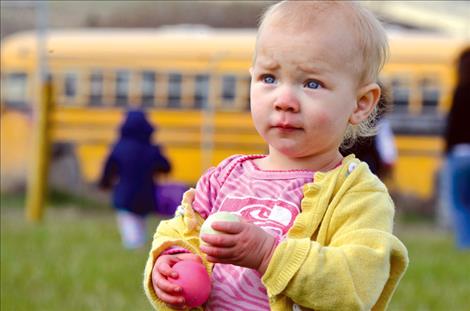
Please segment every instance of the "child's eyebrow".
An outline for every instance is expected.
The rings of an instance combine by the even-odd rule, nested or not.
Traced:
[[[272,60],[259,60],[258,62],[260,66],[266,69],[271,70],[275,70],[281,67],[280,66],[276,61]]]

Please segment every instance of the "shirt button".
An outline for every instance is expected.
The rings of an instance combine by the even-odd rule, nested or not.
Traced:
[[[348,168],[348,172],[349,174],[352,173],[353,170],[357,167],[357,163],[351,163]]]

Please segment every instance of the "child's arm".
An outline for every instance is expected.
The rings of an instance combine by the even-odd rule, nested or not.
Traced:
[[[171,310],[166,304],[157,297],[152,282],[152,271],[155,265],[157,258],[166,250],[172,247],[181,247],[202,258],[202,254],[199,249],[199,240],[198,236],[200,227],[204,220],[201,216],[192,209],[191,205],[194,195],[194,190],[191,189],[184,194],[182,202],[182,215],[177,216],[169,220],[161,222],[156,231],[149,256],[144,273],[144,289],[148,298],[151,302],[155,309],[162,310]],[[203,260],[206,267],[211,267],[207,261]]]
[[[217,167],[209,169],[199,180],[196,187],[196,191],[190,190],[184,194],[181,206],[177,209],[177,214],[183,214],[167,221],[162,221],[156,231],[149,256],[144,273],[144,290],[155,309],[164,310],[168,308],[157,296],[152,285],[152,270],[155,266],[156,259],[165,251],[171,249],[171,253],[180,250],[189,252],[200,257],[209,272],[212,270],[212,264],[208,262],[199,249],[199,234],[200,228],[204,221],[212,211],[214,202],[216,201],[217,195],[223,181],[237,162],[235,162],[241,157],[236,155],[226,159],[220,163]]]
[[[269,297],[275,299],[277,295],[287,296],[299,305],[318,310],[384,310],[408,263],[406,248],[391,232],[393,223],[394,207],[387,193],[378,192],[350,192],[334,207],[333,216],[322,225],[317,241],[313,241],[308,237],[290,237],[280,243],[274,252],[269,265],[263,277],[263,282],[267,288]]]
[[[100,189],[105,190],[111,189],[118,175],[118,165],[113,153],[111,153],[106,160],[102,173],[102,174],[98,182],[98,187],[99,185]]]

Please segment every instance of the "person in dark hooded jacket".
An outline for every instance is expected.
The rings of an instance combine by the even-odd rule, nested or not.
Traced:
[[[117,211],[118,224],[124,246],[128,248],[137,248],[143,246],[146,240],[146,234],[145,219],[147,215],[157,209],[157,202],[155,196],[156,188],[155,175],[159,173],[170,173],[171,165],[167,159],[161,152],[159,146],[151,144],[151,138],[154,128],[147,119],[143,111],[134,110],[128,112],[120,130],[120,137],[113,147],[105,163],[99,183],[100,188],[105,189],[113,188],[112,204]]]

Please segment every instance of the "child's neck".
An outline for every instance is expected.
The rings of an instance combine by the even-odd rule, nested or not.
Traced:
[[[306,157],[299,157],[297,158],[289,157],[275,150],[270,150],[269,154],[266,157],[257,159],[256,163],[259,168],[263,170],[306,170],[326,172],[334,168],[342,161],[343,157],[338,150],[329,153],[314,155]]]

